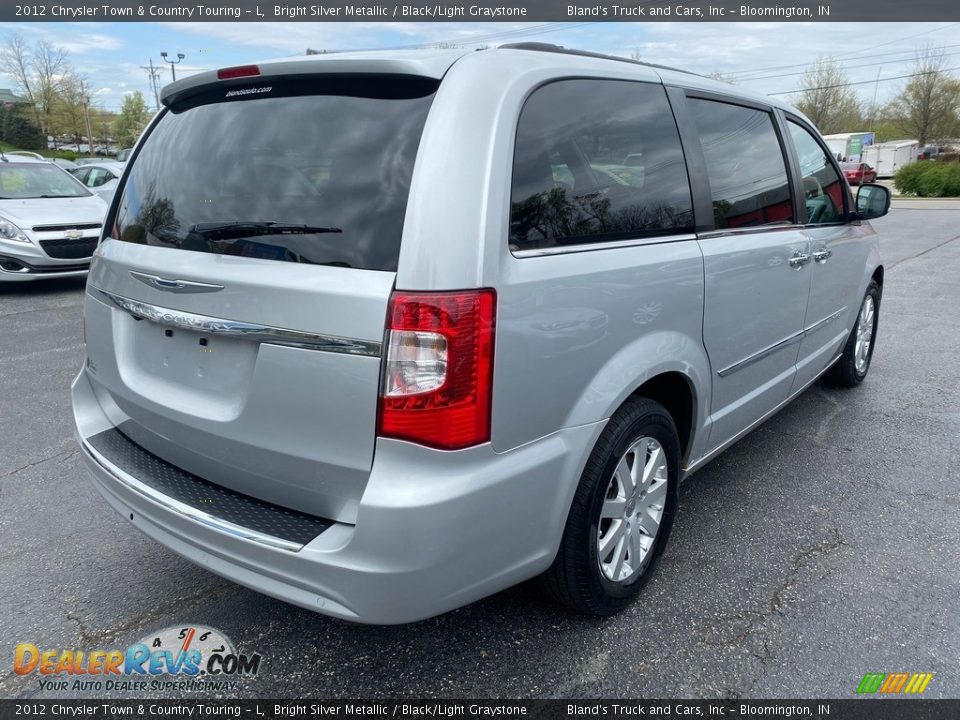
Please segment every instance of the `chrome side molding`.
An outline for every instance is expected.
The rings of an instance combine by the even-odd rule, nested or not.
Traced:
[[[720,369],[717,373],[719,377],[725,377],[774,353],[801,340],[805,337],[821,327],[840,318],[847,309],[846,305],[839,310],[801,330],[727,367]]]
[[[338,336],[318,334],[259,324],[212,317],[158,306],[104,291],[92,285],[88,285],[88,292],[94,297],[139,319],[146,320],[168,327],[247,340],[260,343],[287,346],[326,352],[372,357],[381,357],[382,343]]]
[[[825,374],[842,356],[841,351],[815,376],[791,394],[776,406],[728,440],[722,443],[681,469],[681,478],[685,479],[704,465],[775,415],[797,397],[804,392]]]

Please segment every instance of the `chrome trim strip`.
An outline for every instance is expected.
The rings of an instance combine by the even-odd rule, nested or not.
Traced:
[[[802,339],[804,335],[804,330],[800,330],[784,339],[757,352],[752,355],[718,371],[717,373],[719,377],[725,377],[770,355],[775,352],[796,342]]]
[[[591,243],[584,243],[573,245],[511,251],[512,256],[519,258],[524,258],[577,253],[598,250],[622,248],[675,242],[696,240],[697,236],[693,234],[680,234],[659,236],[649,238]]]
[[[847,310],[847,306],[844,306],[843,308],[820,320],[805,328],[804,333],[806,335],[810,334],[821,327],[841,317],[843,313]]]
[[[82,449],[111,477],[129,490],[138,494],[168,511],[227,535],[288,552],[298,552],[304,545],[266,534],[220,519],[159,492],[114,466],[92,447],[85,439],[81,438]]]
[[[158,276],[131,270],[128,270],[129,274],[134,278],[156,289],[167,292],[178,293],[202,293],[215,292],[225,288],[221,285],[175,279],[168,279]]]
[[[682,479],[688,478],[691,474],[748,434],[778,412],[822,377],[841,357],[842,350],[814,377],[776,406],[731,438],[682,469]]]
[[[800,340],[821,327],[841,317],[847,309],[847,305],[841,309],[784,339],[746,358],[718,371],[718,377],[725,377],[749,365],[762,359],[779,350]]]
[[[137,318],[151,321],[169,327],[248,340],[265,344],[288,346],[325,352],[380,358],[382,342],[369,341],[307,332],[201,315],[150,304],[120,296],[89,285],[88,290],[93,296]]]
[[[738,228],[727,228],[703,232],[698,235],[698,239],[702,240],[723,237],[750,234],[790,231],[802,231],[806,226],[798,224],[790,224],[779,224],[759,226],[753,226]]]

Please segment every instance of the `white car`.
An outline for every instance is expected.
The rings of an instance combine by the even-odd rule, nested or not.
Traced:
[[[86,162],[68,171],[90,190],[99,196],[107,203],[111,201],[124,168],[124,162],[108,161]]]
[[[0,282],[81,276],[88,272],[91,257],[98,241],[107,206],[106,202],[86,188],[70,174],[53,163],[28,157],[0,154]]]

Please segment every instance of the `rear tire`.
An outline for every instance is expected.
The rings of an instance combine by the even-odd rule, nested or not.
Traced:
[[[647,398],[630,398],[613,416],[601,434],[586,464],[574,497],[559,550],[552,566],[542,577],[547,592],[557,601],[578,612],[601,617],[612,615],[627,606],[650,579],[667,543],[677,507],[677,490],[680,467],[680,443],[673,419],[663,406]]]
[[[825,379],[828,384],[839,387],[855,387],[864,380],[869,370],[876,339],[879,318],[880,290],[877,283],[871,280],[860,307],[856,321],[840,358],[826,374]]]

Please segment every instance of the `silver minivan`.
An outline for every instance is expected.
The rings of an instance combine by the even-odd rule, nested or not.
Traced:
[[[624,607],[649,579],[667,542],[682,480],[825,375],[835,384],[854,387],[867,375],[874,345],[884,273],[870,219],[888,212],[888,190],[865,184],[855,199],[818,131],[797,111],[762,96],[678,70],[537,44],[483,50],[333,54],[222,69],[181,80],[164,89],[163,108],[140,140],[121,179],[92,265],[85,300],[86,362],[72,389],[78,438],[96,486],[115,509],[148,536],[215,573],[269,595],[332,616],[368,623],[401,623],[437,615],[536,576],[556,599],[581,612],[606,616]]]

